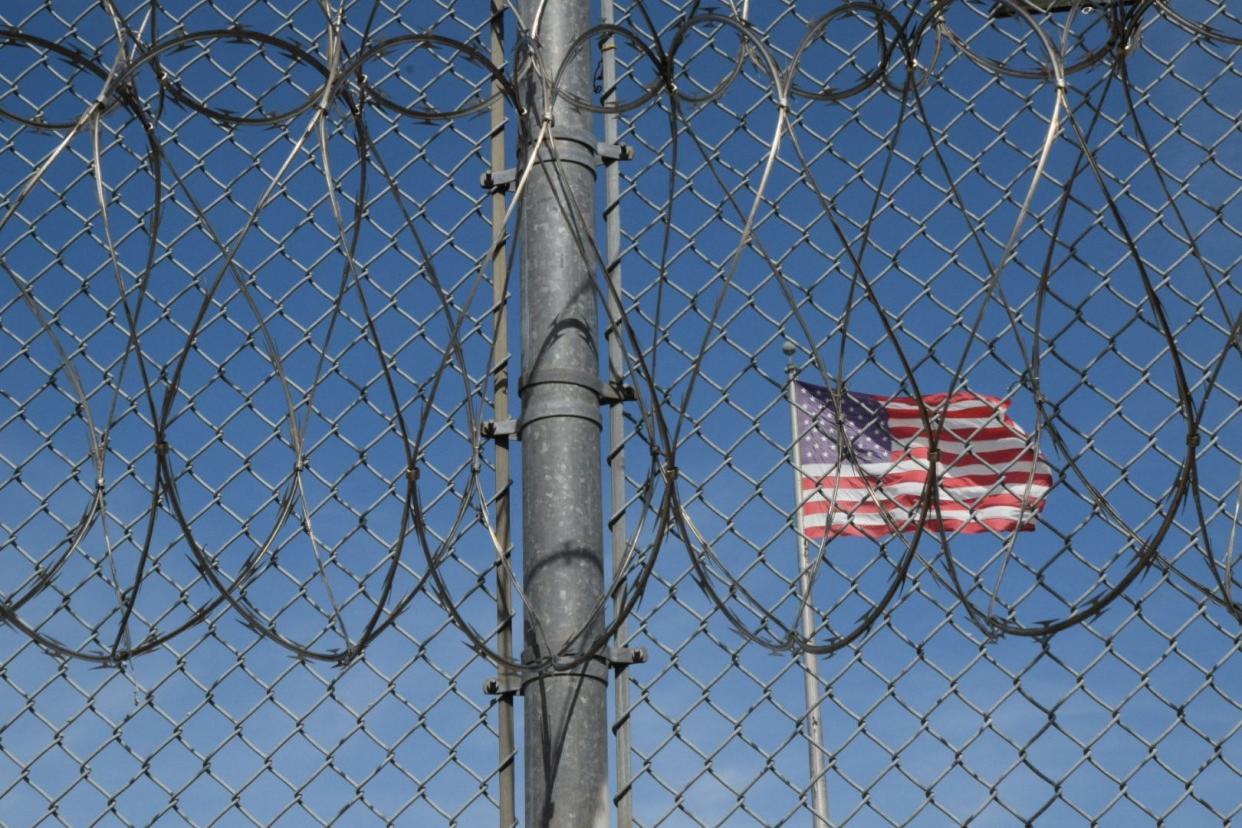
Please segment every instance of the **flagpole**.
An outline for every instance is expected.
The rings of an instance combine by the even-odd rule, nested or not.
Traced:
[[[802,657],[806,714],[806,735],[809,745],[809,767],[812,784],[812,805],[813,823],[816,828],[829,826],[829,803],[824,750],[822,746],[822,697],[817,654],[804,651]],[[800,606],[800,628],[803,639],[808,642],[813,639],[816,626],[812,614],[810,591],[811,583],[806,539],[801,522],[801,512],[804,499],[800,459],[795,382],[797,371],[794,361],[795,345],[787,339],[782,348],[787,358],[787,394],[789,402],[795,487],[795,528],[799,574],[798,579],[798,594]]]

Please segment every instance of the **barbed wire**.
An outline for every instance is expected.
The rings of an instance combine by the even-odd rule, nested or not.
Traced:
[[[672,539],[687,549],[698,585],[742,637],[773,649],[827,654],[860,641],[883,617],[921,559],[985,635],[1048,636],[1098,616],[1152,566],[1174,575],[1242,621],[1236,594],[1234,532],[1221,553],[1214,548],[1208,523],[1223,511],[1205,504],[1199,469],[1202,453],[1223,448],[1203,424],[1232,353],[1242,355],[1242,315],[1226,297],[1230,275],[1204,256],[1142,126],[1127,60],[1155,15],[1209,42],[1236,47],[1240,40],[1212,21],[1191,21],[1164,0],[1069,5],[1052,15],[1033,2],[1004,0],[984,12],[961,0],[901,9],[870,2],[841,3],[808,24],[799,44],[786,56],[748,21],[746,5],[725,14],[695,3],[671,28],[659,28],[640,1],[634,10],[646,27],[600,24],[577,39],[561,67],[542,66],[535,53],[541,21],[515,14],[515,61],[502,67],[471,41],[430,32],[383,37],[371,32],[377,3],[355,39],[341,9],[323,2],[323,38],[314,48],[278,34],[238,26],[157,34],[158,2],[137,5],[140,23],[106,0],[114,55],[12,28],[0,30],[0,49],[30,49],[40,63],[59,61],[100,81],[99,92],[71,119],[0,108],[0,118],[56,140],[0,214],[0,233],[14,221],[76,140],[87,140],[107,264],[115,279],[126,344],[104,417],[96,418],[80,364],[85,355],[6,251],[0,259],[37,332],[52,349],[85,428],[92,481],[87,506],[63,540],[36,558],[32,575],[0,600],[0,617],[53,653],[105,664],[121,664],[202,624],[226,606],[250,628],[301,658],[347,664],[396,621],[418,595],[428,592],[476,650],[513,671],[569,670],[599,655],[641,599],[662,548]],[[489,277],[485,254],[453,274],[443,274],[424,232],[425,208],[410,203],[368,120],[370,113],[453,127],[499,102],[504,102],[519,150],[504,224],[520,222],[524,190],[532,175],[548,178],[583,259],[596,272],[595,291],[622,346],[626,385],[634,389],[634,435],[646,459],[634,482],[635,528],[593,617],[566,643],[515,659],[491,646],[491,633],[468,622],[445,568],[470,529],[483,527],[493,561],[521,585],[494,527],[483,479],[487,463],[486,384],[472,378],[471,314]],[[912,509],[894,510],[871,480],[856,508],[873,507],[889,531],[880,553],[898,549],[887,583],[858,619],[817,639],[803,637],[795,620],[813,600],[811,588],[796,595],[797,613],[786,619],[736,575],[691,515],[697,492],[679,468],[679,452],[698,425],[691,405],[743,261],[755,255],[775,278],[816,380],[830,390],[841,465],[861,463],[845,431],[846,350],[860,307],[873,314],[896,361],[897,384],[915,400],[928,442],[927,474]],[[992,347],[982,326],[998,310],[1021,360],[1016,372],[1037,416],[1023,450],[1037,453],[1047,438],[1060,462],[1061,484],[1081,486],[1080,499],[1123,537],[1130,557],[1101,566],[1095,583],[1058,618],[1025,622],[1002,596],[1002,580],[1017,555],[1018,532],[993,531],[999,574],[990,590],[956,558],[937,494],[945,407],[927,404],[928,395],[965,389],[978,350]],[[1095,186],[1141,286],[1145,306],[1134,310],[1160,341],[1174,380],[1174,413],[1184,428],[1185,451],[1160,495],[1155,528],[1132,525],[1082,465],[1042,368],[1055,333],[1044,329],[1065,225],[1079,182]],[[268,492],[275,512],[267,529],[251,533],[252,516],[242,518],[249,551],[228,573],[181,490],[193,449],[179,450],[174,426],[189,404],[184,374],[227,289],[234,290],[256,321],[247,341],[261,353],[281,392],[281,441],[291,450],[288,471]],[[401,441],[404,472],[388,486],[400,503],[373,596],[358,578],[351,596],[337,597],[327,571],[338,563],[318,540],[309,493],[311,420],[321,390],[338,367],[328,351],[336,330],[353,323],[374,357],[388,410],[382,415]],[[960,215],[986,271],[976,311],[948,380],[929,387],[902,341],[900,311],[887,307],[864,260],[885,201],[900,138],[919,131],[947,198]],[[581,108],[613,117],[657,112],[677,139],[668,146],[653,315],[640,323],[593,239],[594,217],[581,215],[565,187],[552,104],[564,95]],[[1044,136],[999,255],[994,256],[941,149],[942,140],[922,98],[950,51],[998,77],[1040,84],[1050,95]],[[307,157],[316,160],[342,266],[308,383],[299,389],[286,367],[288,356],[236,259]],[[1073,82],[1090,70],[1125,97],[1126,117],[1220,313],[1223,342],[1195,380],[1165,305],[1165,282],[1151,274],[1091,143],[1105,111]],[[703,312],[703,332],[676,400],[660,379],[677,188],[686,152],[725,196],[720,211],[735,214],[736,241]],[[176,108],[227,130],[281,129],[292,144],[236,231],[219,232],[189,179],[159,135]],[[832,227],[849,278],[835,359],[794,295],[800,288],[757,231],[778,164],[790,165]],[[362,241],[384,202],[414,246],[408,252],[432,296],[426,309],[446,336],[438,363],[424,367],[416,400],[401,395],[397,361],[366,295]],[[863,220],[848,219],[818,178],[795,124],[799,105],[842,105],[873,93],[890,96],[897,112],[888,131],[875,137],[884,161]],[[124,588],[109,536],[109,448],[113,430],[133,402],[121,391],[132,360],[154,452],[154,477],[133,575]],[[153,283],[171,201],[189,213],[215,253],[212,274],[197,274],[198,307],[174,355],[162,362],[148,353],[142,320],[156,299]],[[318,79],[289,103],[269,112],[255,93],[250,111],[233,111],[191,91],[192,56],[179,71],[170,64],[224,43],[283,58]],[[92,570],[115,594],[116,633],[85,646],[63,640],[24,616],[100,531],[106,551]],[[696,113],[725,100],[741,82],[761,87],[775,115],[749,202],[727,183],[720,159],[696,129]],[[170,515],[198,576],[212,594],[176,624],[132,641],[130,627],[144,582],[155,568],[158,515]],[[262,610],[250,595],[293,528],[305,536],[324,594],[326,626],[301,639],[278,628],[279,614]],[[401,102],[383,88],[390,54],[432,54],[468,81],[452,106]],[[875,44],[875,62],[845,86],[808,85],[814,47],[843,23],[862,24]],[[136,126],[145,140],[141,161],[154,189],[146,206],[108,190],[104,134],[109,117]],[[612,87],[585,101],[558,88],[569,62],[619,41],[637,56],[625,77],[633,95]],[[468,458],[460,493],[428,492],[423,480],[439,437],[461,412]],[[1020,304],[1008,300],[1001,281],[1036,223],[1048,234],[1036,290]],[[983,55],[953,17],[968,12],[985,26],[1022,26],[1023,62]],[[1191,507],[1208,579],[1160,551],[1180,514]],[[740,44],[719,77],[695,77],[690,42],[728,37]],[[119,201],[146,226],[143,264],[133,272],[109,211]],[[1072,146],[1075,160],[1063,181],[1048,172],[1057,145]],[[1050,224],[1033,206],[1046,186],[1058,191]],[[814,584],[835,535],[826,531],[808,577]],[[361,629],[348,630],[346,605],[366,603]],[[525,619],[540,640],[541,621],[516,585]],[[456,502],[434,530],[428,513],[446,497]],[[508,270],[489,276],[509,286],[516,236],[509,236]],[[408,560],[411,535],[422,555],[421,573]],[[1022,502],[1035,501],[1033,470],[1023,486]],[[345,164],[333,155],[342,134],[350,150]],[[602,635],[590,632],[616,601]],[[1052,519],[1033,508],[1027,518],[1052,526]],[[171,127],[182,135],[196,128],[184,119]],[[340,640],[335,647],[318,643],[328,630]],[[793,507],[786,525],[801,533]]]

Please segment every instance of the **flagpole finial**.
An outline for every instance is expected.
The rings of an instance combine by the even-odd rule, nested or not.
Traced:
[[[790,339],[785,339],[782,345],[782,351],[787,358],[787,363],[786,370],[791,374],[795,373],[796,369],[794,361],[794,355],[796,352],[796,344]]]

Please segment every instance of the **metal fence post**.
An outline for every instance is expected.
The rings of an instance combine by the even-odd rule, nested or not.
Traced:
[[[623,311],[619,300],[623,291],[621,261],[622,234],[620,194],[620,164],[612,163],[605,167],[605,202],[602,210],[605,220],[607,276],[609,283],[606,305],[608,318],[605,337],[608,345],[609,381],[618,387],[624,382],[625,361],[619,320]],[[631,828],[633,824],[631,713],[630,687],[631,679],[627,667],[622,665],[615,671],[613,693],[614,719],[612,730],[614,735],[616,828]],[[609,405],[609,439],[608,458],[611,502],[609,513],[610,546],[614,578],[622,576],[620,568],[627,544],[628,532],[626,517],[627,488],[624,447],[626,442],[624,408],[619,399]],[[615,38],[607,38],[600,42],[603,103],[616,104],[617,63]],[[618,115],[606,112],[603,116],[604,142],[617,147],[619,141]],[[601,22],[606,25],[615,23],[614,0],[600,0]],[[629,627],[623,621],[616,631],[616,644],[624,646],[628,645]],[[620,607],[624,597],[616,595],[613,602],[614,609]]]
[[[490,197],[492,236],[490,259],[495,314],[492,374],[494,393],[494,416],[498,422],[510,417],[509,383],[510,359],[508,332],[509,320],[509,292],[507,260],[506,193],[499,187],[492,189]],[[497,610],[497,649],[507,657],[513,655],[513,585],[508,562],[512,560],[510,516],[511,496],[511,458],[509,435],[497,434],[494,445],[496,487],[495,504],[495,528],[502,560],[496,570]],[[498,815],[500,828],[515,828],[518,824],[516,809],[516,742],[514,730],[514,696],[510,693],[500,693],[497,699],[497,728],[499,755]],[[493,80],[492,92],[496,97],[490,109],[491,138],[489,143],[490,167],[493,171],[504,169],[506,145],[505,126],[507,115],[500,80]],[[492,0],[489,44],[491,61],[498,66],[505,63],[504,25],[507,0]]]
[[[560,68],[573,41],[590,26],[590,0],[523,0],[519,8],[539,60],[528,63],[523,89],[530,139],[546,129],[545,138],[534,159],[519,159],[536,165],[526,184],[521,222],[521,361],[523,524],[523,589],[528,602],[525,632],[528,656],[557,653],[587,621],[603,594],[599,372],[597,316],[592,263],[596,148],[592,114],[576,107],[567,95],[589,100],[593,92],[589,50],[583,49],[564,71]],[[607,666],[593,659],[582,667],[528,676],[524,695],[526,824],[532,828],[589,828],[608,825]],[[550,113],[544,113],[544,97],[559,71],[559,91]],[[603,631],[603,617],[572,648],[580,651]]]

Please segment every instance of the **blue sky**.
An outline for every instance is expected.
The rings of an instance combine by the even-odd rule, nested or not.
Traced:
[[[3,120],[0,330],[0,594],[20,601],[41,556],[54,561],[91,501],[96,473],[83,408],[111,427],[103,474],[110,520],[95,520],[46,590],[21,602],[17,616],[72,645],[107,652],[120,633],[117,603],[150,532],[152,556],[127,634],[134,642],[187,621],[216,594],[198,573],[165,492],[149,525],[157,467],[148,405],[170,403],[167,430],[182,512],[226,579],[258,548],[274,559],[242,593],[280,636],[323,651],[342,646],[332,606],[355,639],[370,618],[401,533],[407,447],[426,415],[419,489],[433,546],[451,538],[443,574],[458,612],[486,637],[495,628],[493,544],[478,516],[465,397],[487,418],[490,298],[485,114],[429,124],[373,106],[364,119],[374,141],[353,270],[348,268],[308,112],[273,126],[224,126],[158,92],[149,65],[133,77],[162,153],[161,222],[141,310],[133,287],[145,269],[155,183],[142,124],[120,107],[100,121],[106,224],[100,210],[90,129],[81,130],[15,210],[30,175],[66,134]],[[731,576],[752,596],[726,602],[746,625],[761,608],[794,625],[796,561],[783,341],[793,340],[802,378],[878,394],[912,394],[903,355],[924,393],[944,391],[960,360],[970,389],[1011,398],[1015,420],[1031,432],[1038,418],[1021,356],[1033,349],[1040,269],[1054,236],[1052,272],[1041,313],[1041,379],[1079,478],[1045,430],[1039,445],[1059,474],[1039,530],[1018,537],[997,600],[1026,622],[1059,617],[1123,573],[1135,547],[1088,496],[1084,477],[1140,537],[1154,531],[1187,447],[1168,353],[1132,255],[1090,172],[1079,174],[1060,230],[1052,223],[1079,150],[1058,136],[1000,284],[1005,304],[983,294],[1026,196],[1055,101],[1049,83],[986,71],[944,42],[917,113],[911,100],[875,87],[834,103],[796,98],[766,187],[759,180],[779,120],[770,82],[754,62],[711,104],[683,104],[675,138],[662,97],[619,118],[634,160],[621,162],[621,262],[627,310],[670,427],[680,426],[678,497],[711,547],[717,590]],[[427,564],[409,536],[387,608],[412,595],[403,615],[349,668],[296,660],[220,606],[201,624],[118,670],[51,658],[11,627],[0,628],[0,819],[6,825],[166,824],[491,824],[496,818],[496,710],[481,686],[493,673],[420,582]],[[927,536],[897,598],[861,643],[820,660],[832,817],[847,824],[1146,824],[1201,825],[1240,809],[1237,621],[1174,577],[1148,572],[1100,617],[1046,641],[1009,637],[987,643],[946,588],[937,539]],[[1238,310],[1238,49],[1200,39],[1152,9],[1128,67],[1138,118],[1103,67],[1072,74],[1068,98],[1175,332],[1194,401],[1227,352],[1203,419],[1198,465],[1213,552],[1224,558],[1239,493],[1238,351],[1225,349]],[[686,545],[668,537],[628,636],[651,657],[631,670],[633,804],[638,825],[808,825],[801,669],[796,658],[747,642],[694,582]],[[295,110],[323,79],[275,47],[212,36],[161,57],[189,95],[228,112]],[[814,601],[821,634],[843,632],[886,588],[906,539],[842,539],[822,547]],[[0,47],[7,113],[71,122],[99,90],[99,78],[10,40]],[[400,47],[371,58],[366,75],[390,101],[416,107],[455,107],[488,76],[450,51]],[[155,37],[240,25],[278,36],[324,58],[323,16],[314,5],[220,3],[158,13]],[[84,1],[0,11],[4,25],[114,60],[112,25],[97,5]],[[802,59],[800,85],[852,86],[877,55],[873,26],[858,16],[835,21]],[[469,41],[487,18],[484,3],[380,8],[373,37],[425,29]],[[1035,43],[1017,21],[990,22],[975,5],[956,3],[945,19],[982,54],[1029,69]],[[687,37],[679,89],[709,88],[733,69],[738,35],[705,23]],[[750,18],[783,69],[820,4],[754,4]],[[362,182],[347,105],[338,102],[329,120],[327,155],[346,217]],[[1005,540],[981,535],[950,543],[976,605],[987,606]],[[1195,514],[1183,507],[1161,550],[1189,576],[1208,580]],[[828,199],[897,333],[886,336],[815,190]],[[632,492],[642,484],[650,454],[631,402],[624,451]],[[147,401],[120,300],[124,291],[136,313],[154,394]],[[294,476],[290,423],[313,391],[314,411],[303,428],[308,468]],[[648,7],[666,48],[685,4]],[[345,47],[355,54],[371,8],[347,7]],[[459,318],[464,360],[432,384]],[[1190,3],[1182,13],[1237,30],[1218,5]],[[646,551],[653,524],[633,502],[625,513]],[[678,152],[667,252],[665,211],[674,144]],[[635,7],[620,5],[618,19],[651,39]],[[1098,14],[1078,24],[1089,49],[1102,32]],[[175,394],[168,383],[202,312]],[[121,3],[137,28],[147,5]],[[46,325],[19,294],[26,283]],[[1155,149],[1159,179],[1136,127]],[[653,77],[640,61],[626,78]],[[455,304],[446,314],[434,278]],[[751,236],[741,230],[757,197]],[[930,34],[918,58],[934,60]]]

